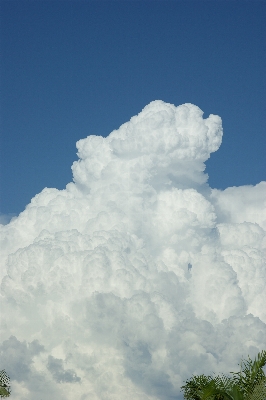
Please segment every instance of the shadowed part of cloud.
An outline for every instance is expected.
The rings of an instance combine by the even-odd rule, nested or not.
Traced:
[[[81,379],[76,375],[75,371],[74,371],[70,369],[64,369],[63,362],[63,360],[52,357],[54,356],[49,356],[48,358],[48,362],[47,367],[50,372],[55,380],[59,383],[64,382],[79,382]]]

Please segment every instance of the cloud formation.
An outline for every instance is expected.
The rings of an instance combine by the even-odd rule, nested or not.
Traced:
[[[265,300],[266,296],[265,209],[266,181],[257,185],[229,188],[224,191],[212,190],[208,185],[204,162],[219,148],[222,138],[221,118],[212,114],[204,120],[202,110],[191,104],[177,106],[154,100],[139,114],[106,137],[90,136],[77,142],[79,160],[73,163],[73,182],[68,184],[65,190],[45,189],[34,197],[24,211],[7,225],[1,225],[1,360],[13,383],[12,397],[22,400],[44,399],[117,400],[127,398],[146,400],[181,398],[180,388],[184,380],[195,374],[236,370],[240,358],[248,354],[252,356],[265,347],[266,325]]]

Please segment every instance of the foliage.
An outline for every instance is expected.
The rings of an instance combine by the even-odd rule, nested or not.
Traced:
[[[11,393],[10,383],[10,379],[5,370],[1,370],[3,371],[0,371],[0,397],[2,398],[9,397]]]
[[[264,395],[263,400],[266,399],[266,379],[265,374],[262,368],[266,363],[266,351],[261,351],[263,352],[259,353],[257,358],[253,362],[248,356],[248,360],[241,362],[241,367],[240,372],[236,373],[232,372],[233,376],[233,381],[240,389],[243,393],[246,398],[250,398],[256,387],[256,392],[258,392],[258,387],[261,387],[261,391]]]
[[[185,400],[262,400],[266,400],[266,377],[262,368],[266,363],[266,351],[262,351],[253,362],[248,355],[248,360],[241,362],[241,368],[239,373],[230,372],[233,376],[229,377],[222,374],[221,376],[204,376],[206,375],[193,376],[191,379],[187,380],[185,385],[181,387]]]

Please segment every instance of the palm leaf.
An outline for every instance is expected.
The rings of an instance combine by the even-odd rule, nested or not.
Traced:
[[[3,397],[8,397],[10,396],[10,392],[4,387],[0,386],[0,396]]]
[[[254,388],[251,394],[249,395],[248,400],[265,400],[266,398],[266,379],[262,379]]]
[[[258,357],[252,362],[252,361],[248,355],[248,360],[241,362],[241,371],[236,373],[232,372],[233,376],[233,380],[235,384],[239,387],[247,398],[251,395],[257,386],[261,384],[265,379],[265,374],[262,368],[266,363],[266,351],[262,351],[261,353],[258,353]]]
[[[184,393],[184,398],[187,400],[266,400],[266,379],[265,374],[262,368],[266,363],[266,351],[262,351],[253,362],[248,355],[248,360],[241,362],[241,369],[239,373],[230,372],[234,375],[230,377],[223,375],[214,377],[202,375],[194,376],[185,382],[186,384],[180,388]]]
[[[0,396],[1,398],[5,397],[9,397],[11,392],[10,385],[9,387],[10,382],[10,378],[9,377],[5,371],[6,370],[2,370],[1,372],[0,370]]]

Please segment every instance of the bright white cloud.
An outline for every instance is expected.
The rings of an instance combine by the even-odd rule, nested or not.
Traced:
[[[253,355],[265,347],[266,327],[265,300],[266,296],[265,239],[265,205],[266,183],[219,191],[208,188],[204,163],[221,144],[222,134],[221,119],[213,114],[204,120],[202,111],[190,103],[178,107],[156,100],[145,107],[143,111],[106,138],[90,136],[77,142],[79,160],[72,165],[74,180],[65,190],[45,189],[34,197],[23,213],[6,225],[1,225],[1,366],[10,374],[13,385],[12,398],[19,400],[47,399],[118,400],[126,398],[137,400],[181,398],[180,385],[194,373],[228,372],[238,368],[237,364],[242,356]]]
[[[261,182],[255,186],[230,187],[223,191],[218,190],[216,189],[212,190],[212,201],[214,202],[216,209],[218,218],[225,222],[241,223],[248,222],[256,223],[266,230],[266,199],[265,195],[266,191],[266,182]]]

